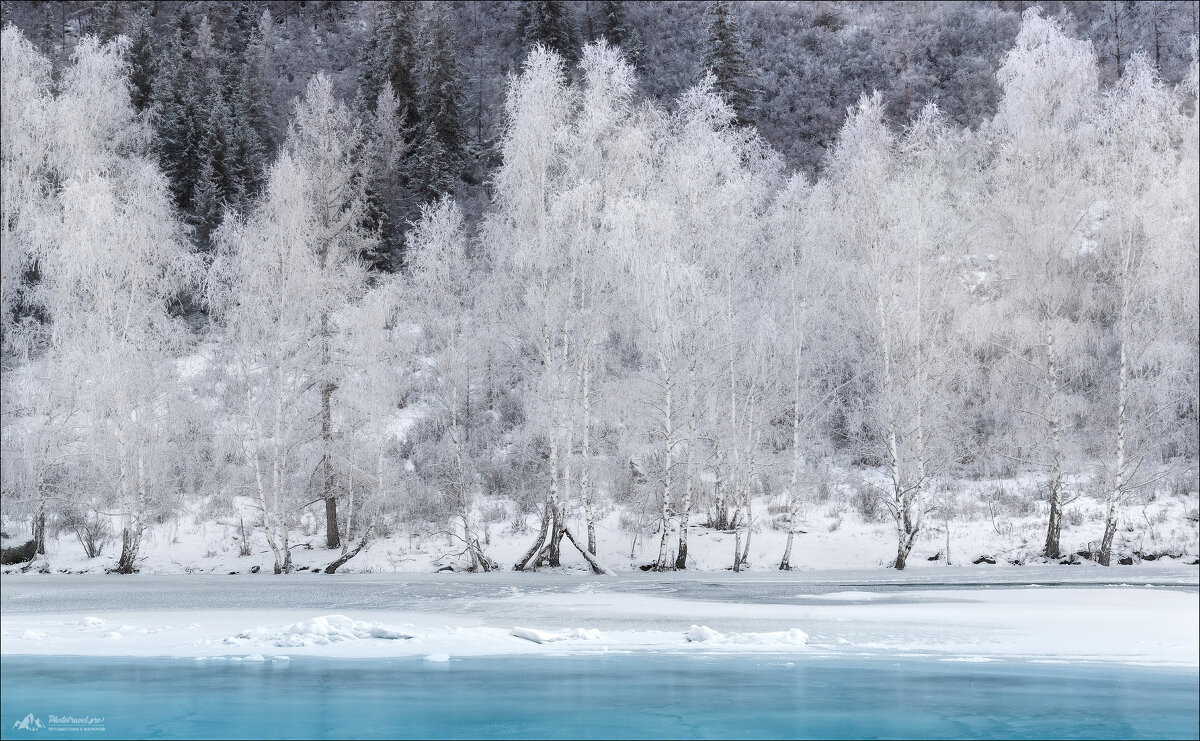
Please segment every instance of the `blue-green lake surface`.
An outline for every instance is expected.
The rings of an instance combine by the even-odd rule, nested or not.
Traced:
[[[415,659],[379,660],[298,659],[265,663],[163,659],[53,657],[5,657],[0,662],[2,737],[261,738],[521,738],[525,737],[862,738],[1198,738],[1200,687],[1196,670],[1093,665],[970,663],[907,660],[658,654],[598,656],[468,658],[437,664]],[[43,728],[29,732],[19,727],[23,721]]]

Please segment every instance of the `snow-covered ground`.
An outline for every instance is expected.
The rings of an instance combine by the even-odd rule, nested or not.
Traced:
[[[362,658],[422,656],[431,661],[496,654],[550,654],[648,650],[706,652],[761,651],[812,656],[932,657],[949,661],[1031,661],[1108,662],[1195,667],[1200,663],[1200,598],[1195,567],[1129,567],[1122,571],[1033,566],[989,572],[976,568],[945,568],[934,581],[929,570],[899,574],[875,570],[772,575],[630,575],[602,578],[555,574],[277,576],[138,576],[107,580],[89,576],[3,576],[0,652],[7,654],[189,657],[201,660],[280,660],[297,655]]]
[[[1045,536],[1046,504],[1033,496],[1037,481],[1028,478],[1008,481],[958,481],[949,522],[932,513],[910,557],[909,569],[943,569],[948,565],[971,565],[983,556],[979,569],[996,570],[1012,565],[1038,563]],[[137,568],[143,573],[242,573],[273,568],[273,558],[261,531],[252,526],[259,514],[250,500],[242,498],[216,512],[196,504],[165,522],[151,525],[144,536]],[[886,568],[895,556],[896,528],[880,504],[866,511],[856,495],[869,471],[836,468],[830,475],[838,481],[825,500],[808,505],[790,562],[798,570]],[[1123,525],[1114,542],[1114,562],[1124,557],[1138,564],[1193,564],[1200,555],[1200,519],[1195,492],[1160,492],[1122,508]],[[339,570],[343,573],[429,573],[444,567],[463,568],[468,564],[459,540],[432,526],[415,524],[409,528],[394,526]],[[641,528],[632,513],[615,507],[597,523],[598,555],[607,568],[632,571],[655,560],[660,542],[652,526]],[[115,566],[120,547],[120,521],[113,517],[107,543],[100,557],[87,559],[75,532],[48,533],[47,555],[30,564],[4,567],[4,572],[101,573]],[[520,518],[511,502],[495,502],[487,512],[478,512],[486,554],[506,569],[515,563],[532,543],[538,523],[532,514]],[[748,570],[776,573],[786,542],[785,517],[777,503],[762,497],[755,502]],[[1083,495],[1068,506],[1062,534],[1063,551],[1070,555],[1094,550],[1103,531],[1104,502]],[[695,524],[689,529],[689,570],[724,571],[732,564],[735,535]],[[293,533],[293,558],[298,569],[324,568],[340,554],[323,548],[323,512],[312,506]],[[28,519],[5,521],[4,547],[19,545],[29,537]],[[563,567],[586,570],[584,559],[564,542]],[[239,556],[239,516],[248,529],[251,556]],[[673,563],[677,536],[672,533],[669,554]]]
[[[988,498],[996,483],[964,483],[951,522],[931,520],[903,573],[885,567],[894,555],[894,527],[837,487],[827,501],[811,504],[795,544],[792,573],[777,570],[786,537],[768,500],[757,502],[748,573],[730,573],[734,535],[698,525],[690,531],[689,571],[663,574],[641,572],[657,555],[658,539],[639,530],[626,511],[612,510],[598,524],[599,557],[617,576],[595,578],[575,551],[564,546],[564,566],[535,573],[508,572],[534,536],[511,512],[493,513],[485,530],[485,551],[506,570],[487,574],[431,573],[444,566],[463,566],[456,544],[446,537],[393,529],[333,576],[314,573],[339,555],[323,548],[317,516],[302,521],[293,558],[300,571],[284,576],[271,575],[272,558],[259,532],[251,533],[251,555],[239,556],[238,522],[195,510],[153,526],[147,533],[137,576],[106,576],[120,544],[111,542],[100,557],[88,560],[71,532],[50,539],[47,556],[24,566],[5,567],[0,590],[0,654],[172,656],[211,660],[269,660],[300,655],[350,657],[418,656],[433,661],[492,654],[551,654],[617,651],[778,652],[799,656],[925,656],[951,661],[1072,661],[1198,666],[1200,653],[1195,497],[1165,494],[1126,508],[1115,556],[1132,556],[1135,565],[1060,565],[1037,558],[1045,528],[1044,503]],[[1101,503],[1084,496],[1070,506],[1062,540],[1067,553],[1086,552],[1102,531]],[[6,547],[22,541],[26,525],[6,522]]]

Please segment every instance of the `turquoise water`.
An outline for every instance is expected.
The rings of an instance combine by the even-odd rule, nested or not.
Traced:
[[[464,659],[436,665],[413,659],[376,660],[295,659],[289,662],[248,663],[147,659],[10,657],[0,660],[0,734],[5,738],[62,737],[206,738],[553,737],[810,737],[1197,738],[1200,695],[1197,670],[1034,664],[974,664],[915,660],[725,657],[646,654],[596,657],[519,657]],[[13,727],[29,717],[35,732]]]

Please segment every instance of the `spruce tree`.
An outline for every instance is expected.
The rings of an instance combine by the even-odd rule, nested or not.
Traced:
[[[753,104],[753,95],[750,86],[745,46],[735,14],[734,4],[728,0],[711,0],[706,7],[706,15],[708,19],[708,44],[704,59],[706,70],[714,76],[716,81],[715,88],[725,101],[733,108],[740,123],[747,123]]]
[[[417,23],[417,4],[411,0],[402,0],[392,4],[387,33],[383,68],[386,79],[390,81],[397,96],[402,103],[410,103],[415,99],[416,87],[414,80],[413,69],[415,60],[413,30]],[[440,3],[437,8],[443,9]]]
[[[643,50],[640,35],[629,23],[626,4],[623,0],[605,0],[601,4],[601,22],[602,34],[611,45],[620,47],[624,53],[627,60],[637,66],[641,58]]]
[[[207,250],[210,236],[220,223],[226,206],[237,206],[243,201],[244,189],[238,165],[235,159],[234,125],[226,102],[219,87],[211,92],[204,103],[208,113],[201,132],[198,154],[201,162],[194,187],[193,202],[197,235],[201,249]]]
[[[407,215],[408,191],[404,184],[411,147],[408,132],[403,125],[404,112],[399,106],[399,102],[390,86],[384,86],[377,97],[373,116],[364,116],[368,121],[364,162],[364,224],[368,230],[379,235],[379,240],[371,243],[361,257],[374,271],[393,272],[402,268],[405,228]]]
[[[42,22],[38,36],[42,52],[51,58],[59,40],[58,29],[55,18],[52,4],[46,3],[43,13]]]
[[[258,21],[262,11],[261,4],[258,0],[251,0],[236,3],[233,11],[232,24],[229,32],[230,48],[240,57],[244,56],[248,45],[257,30]]]
[[[156,74],[154,43],[147,14],[143,13],[136,16],[129,53],[130,87],[131,102],[139,112],[144,111],[151,105],[154,93],[154,82]]]
[[[522,43],[522,49],[526,54],[536,46],[540,45],[556,53],[572,64],[579,59],[579,44],[570,5],[562,0],[534,0],[521,4],[518,30]]]
[[[360,51],[358,61],[358,76],[359,94],[363,96],[367,110],[374,105],[374,99],[380,90],[382,78],[380,44],[385,15],[388,11],[387,6],[381,3],[368,3],[366,6],[370,12],[369,21],[369,32]]]
[[[451,191],[462,164],[465,137],[459,116],[462,103],[461,75],[454,46],[451,10],[443,3],[434,6],[424,30],[419,71],[419,98],[421,129],[416,155],[414,188],[422,201],[432,201]]]
[[[277,92],[277,63],[274,50],[275,40],[274,30],[275,22],[269,10],[264,10],[259,18],[257,26],[251,35],[242,72],[240,101],[248,124],[253,131],[262,151],[261,158],[268,161],[274,154],[280,142],[276,126],[277,110],[276,102]],[[265,161],[257,168],[260,173],[265,169]]]
[[[206,155],[196,176],[193,192],[193,201],[196,214],[194,221],[196,238],[201,252],[208,252],[212,234],[220,223],[223,206],[217,171],[217,164],[213,156]]]
[[[190,213],[192,209],[192,191],[202,163],[198,155],[199,142],[195,119],[198,102],[198,90],[192,69],[187,45],[190,41],[190,25],[184,12],[171,44],[161,59],[154,87],[154,125],[156,130],[160,165],[169,180],[176,207]]]
[[[375,6],[371,22],[371,29],[360,57],[359,87],[367,110],[372,111],[379,95],[385,84],[389,84],[407,112],[406,125],[416,124],[417,117],[416,102],[418,87],[415,76],[416,52],[413,30],[417,23],[417,4],[407,0],[391,3],[381,3]]]
[[[258,193],[262,185],[267,165],[267,158],[264,144],[252,121],[251,111],[255,103],[249,95],[244,75],[232,93],[233,98],[231,108],[233,126],[231,148],[234,171],[241,187],[241,202],[238,209]]]
[[[125,32],[126,15],[125,10],[125,3],[120,0],[111,0],[100,4],[100,8],[98,28],[98,34],[101,40],[106,42]]]

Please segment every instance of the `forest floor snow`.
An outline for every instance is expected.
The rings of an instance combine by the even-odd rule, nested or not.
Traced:
[[[337,577],[302,575],[143,575],[103,578],[87,575],[3,576],[0,606],[0,652],[4,655],[73,655],[180,657],[201,660],[282,660],[297,656],[360,658],[463,657],[512,654],[582,654],[641,651],[720,653],[765,652],[815,657],[921,657],[952,661],[1108,662],[1194,667],[1200,664],[1200,595],[1195,567],[1129,567],[1124,571],[1031,565],[988,581],[978,568],[955,568],[899,574],[876,569],[765,575],[741,574],[631,574],[609,577],[518,573],[410,575],[356,574]],[[1124,584],[1101,580],[1101,576],[1125,578]]]
[[[1039,563],[1046,529],[1046,504],[1029,493],[1037,488],[1034,479],[958,482],[949,509],[955,513],[948,521],[937,512],[931,513],[908,561],[908,568],[923,570],[968,565],[994,570],[1017,564]],[[232,502],[211,502],[149,527],[143,537],[137,568],[142,574],[225,574],[273,570],[273,556],[260,529],[252,525],[258,513],[250,499],[237,498]],[[884,508],[861,494],[863,470],[838,469],[833,476],[843,479],[822,502],[809,503],[796,536],[790,564],[800,570],[887,568],[896,556],[896,529]],[[1136,564],[1193,564],[1200,555],[1200,518],[1196,491],[1156,493],[1121,508],[1122,524],[1114,543],[1114,565],[1123,558]],[[372,540],[364,550],[340,568],[339,573],[428,573],[444,569],[460,570],[470,565],[459,538],[439,527],[415,526],[408,528],[393,527]],[[654,530],[655,516],[615,507],[595,523],[599,562],[617,572],[636,570],[655,562],[661,538]],[[120,544],[120,521],[113,517],[101,556],[87,558],[74,531],[48,532],[47,554],[28,564],[4,567],[4,573],[103,573],[116,565]],[[533,542],[537,525],[533,515],[517,516],[513,503],[501,501],[475,514],[484,551],[503,569],[511,568]],[[762,497],[755,504],[747,570],[776,573],[786,544],[786,517],[779,503]],[[1103,533],[1104,501],[1081,495],[1066,508],[1061,548],[1074,561],[1093,566],[1088,557]],[[703,514],[695,514],[689,531],[687,567],[693,571],[727,571],[732,564],[735,534],[703,525]],[[324,548],[323,510],[306,509],[292,535],[294,565],[299,570],[325,569],[341,552]],[[19,545],[28,539],[29,520],[4,519],[5,547]],[[589,571],[581,555],[564,539],[562,549],[564,570]],[[241,524],[245,524],[250,555],[239,556]],[[679,535],[672,530],[667,551],[673,564]]]

